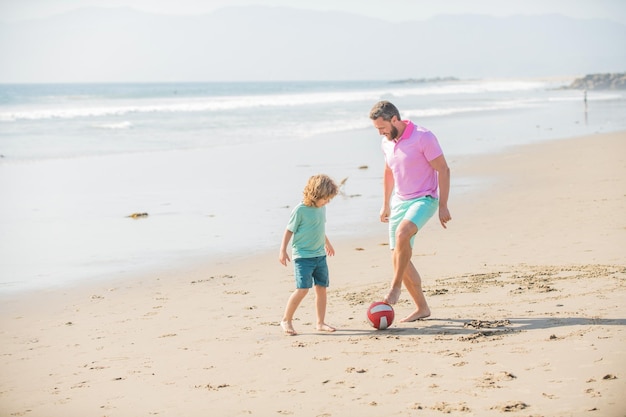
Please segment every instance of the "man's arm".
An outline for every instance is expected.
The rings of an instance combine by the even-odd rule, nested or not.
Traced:
[[[450,187],[450,170],[443,154],[429,162],[430,164],[437,172],[439,184],[439,216],[441,225],[446,229],[446,223],[452,219],[448,207],[448,202]]]
[[[388,222],[390,214],[390,201],[392,193],[394,188],[395,182],[393,177],[393,173],[389,166],[385,163],[383,178],[383,202],[382,207],[380,213],[380,218],[381,222]]]

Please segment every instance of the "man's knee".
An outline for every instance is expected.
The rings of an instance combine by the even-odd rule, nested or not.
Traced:
[[[396,239],[397,243],[404,243],[409,242],[412,237],[416,234],[418,230],[416,225],[414,223],[407,221],[403,221],[398,227],[396,231]]]

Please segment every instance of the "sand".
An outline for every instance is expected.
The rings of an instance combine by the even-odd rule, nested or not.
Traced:
[[[3,296],[0,311],[0,416],[276,416],[430,416],[443,415],[482,416],[626,416],[626,398],[626,132],[548,142],[515,148],[501,154],[450,160],[453,176],[467,176],[482,184],[479,191],[453,187],[450,208],[453,218],[446,231],[433,220],[418,234],[413,259],[422,275],[433,317],[413,323],[395,323],[386,331],[371,329],[365,318],[366,306],[385,295],[392,267],[383,224],[376,223],[376,212],[363,232],[366,237],[333,241],[337,255],[328,261],[331,269],[327,321],[339,328],[334,334],[315,331],[313,292],[302,302],[294,323],[299,336],[283,336],[279,323],[287,299],[293,288],[293,269],[279,264],[276,253],[228,259],[208,265],[191,265],[176,272],[154,272],[123,282],[109,281],[74,287]],[[394,311],[401,317],[413,311],[405,291]]]

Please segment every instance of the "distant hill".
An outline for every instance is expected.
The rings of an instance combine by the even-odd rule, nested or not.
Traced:
[[[455,77],[436,77],[434,78],[418,78],[420,79],[413,78],[398,80],[393,80],[389,83],[398,84],[412,84],[433,83],[448,82],[461,81]]]
[[[426,20],[397,23],[341,12],[321,12],[282,7],[245,6],[226,8],[201,16],[167,16],[140,12],[126,8],[87,8],[45,19],[0,24],[0,82],[64,82],[274,80],[386,80],[427,79],[451,75],[460,78],[558,76],[622,71],[626,66],[626,25],[606,20],[569,18],[558,15],[518,16],[497,18],[480,15],[445,15]]]
[[[606,73],[604,74],[590,74],[576,79],[568,86],[564,88],[568,89],[603,90],[609,90],[626,89],[626,73]]]

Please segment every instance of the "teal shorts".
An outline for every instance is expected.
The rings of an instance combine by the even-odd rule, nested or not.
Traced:
[[[293,260],[296,284],[296,288],[301,289],[310,288],[314,285],[324,287],[329,287],[329,271],[326,259],[326,256],[318,256],[320,257],[306,258],[297,258]]]
[[[396,232],[397,228],[404,219],[412,222],[417,226],[418,230],[422,229],[429,219],[434,215],[438,208],[438,199],[428,196],[418,198],[409,200],[402,200],[394,195],[391,201],[391,214],[389,220],[389,239],[390,249],[394,250],[396,242]],[[415,235],[409,240],[412,248]]]

